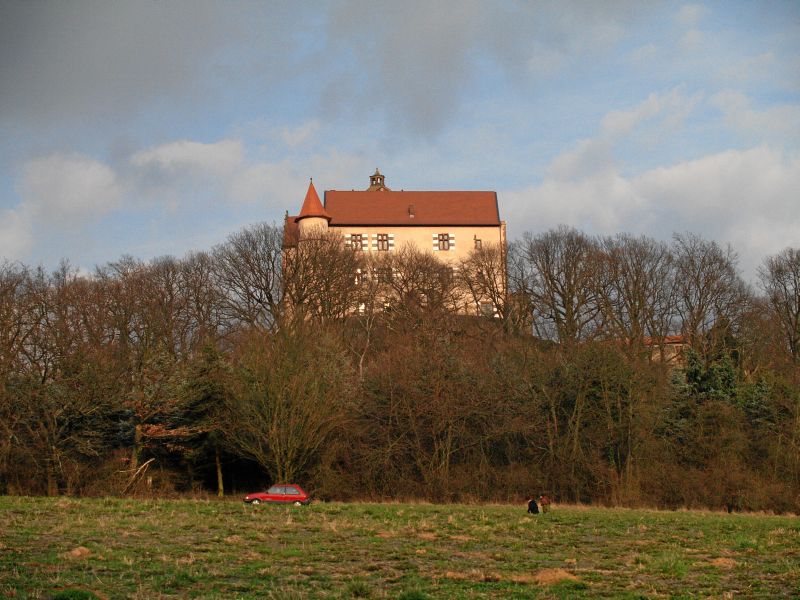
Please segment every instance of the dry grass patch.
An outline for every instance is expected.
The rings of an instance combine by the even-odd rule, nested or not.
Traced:
[[[62,558],[71,559],[82,559],[87,558],[92,555],[91,550],[83,546],[79,546],[71,550],[60,555]]]
[[[452,535],[448,537],[451,539],[451,540],[465,542],[475,541],[478,538],[472,537],[474,536],[462,535]]]
[[[552,585],[564,581],[579,581],[578,577],[564,569],[558,568],[549,568],[538,571],[533,577],[535,582],[541,585]]]
[[[730,558],[724,557],[720,557],[718,558],[712,559],[709,563],[714,566],[719,568],[730,569],[734,568],[738,563],[734,560]]]
[[[534,573],[519,573],[503,575],[498,573],[485,571],[478,569],[474,569],[466,571],[448,571],[444,573],[443,578],[455,580],[478,582],[494,582],[507,581],[524,584],[551,585],[564,581],[579,581],[579,578],[573,574],[563,569],[557,568],[553,569],[544,569]]]
[[[487,572],[477,569],[473,569],[466,571],[447,571],[443,576],[443,578],[455,580],[478,582],[497,582],[501,581],[501,576],[496,573]]]

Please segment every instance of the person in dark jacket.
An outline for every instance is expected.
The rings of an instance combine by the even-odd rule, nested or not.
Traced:
[[[528,506],[527,511],[530,514],[539,514],[539,509],[536,501],[535,498],[531,497],[528,502]]]

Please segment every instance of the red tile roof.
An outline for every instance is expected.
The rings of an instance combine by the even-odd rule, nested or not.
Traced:
[[[325,192],[325,209],[331,218],[330,226],[345,225],[414,225],[418,226],[433,225],[483,225],[498,226],[500,223],[496,192],[481,191],[342,191],[330,190]]]
[[[309,185],[306,196],[299,215],[295,218],[295,222],[297,222],[304,218],[313,217],[317,217],[326,218],[330,223],[331,217],[321,203],[312,181]]]

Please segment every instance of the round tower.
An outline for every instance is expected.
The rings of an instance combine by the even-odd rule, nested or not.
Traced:
[[[300,240],[327,232],[331,217],[325,210],[313,185],[313,181],[311,179],[308,190],[299,215],[294,219],[298,226]]]

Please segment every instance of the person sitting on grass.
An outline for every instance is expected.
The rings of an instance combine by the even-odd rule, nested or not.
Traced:
[[[530,497],[528,501],[528,505],[527,512],[530,514],[537,514],[539,513],[539,509],[536,501],[534,497]]]

